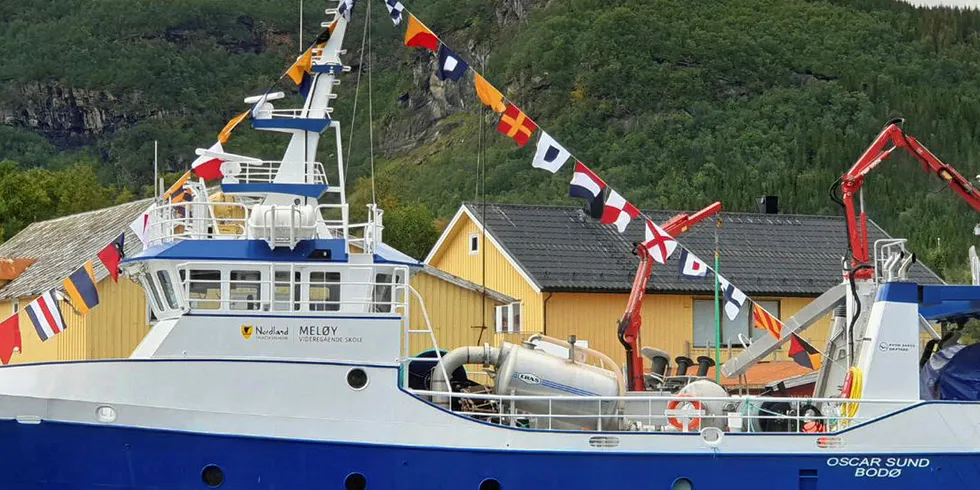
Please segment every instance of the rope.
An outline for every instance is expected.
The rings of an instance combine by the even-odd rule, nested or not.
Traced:
[[[359,93],[364,64],[363,63],[366,43],[367,39],[369,22],[366,19],[362,36],[362,41],[359,58],[357,79],[356,82],[355,93],[351,119],[351,126],[348,137],[347,150],[347,155],[344,164],[344,176],[348,175],[349,164],[351,159],[352,143]],[[370,2],[368,5],[368,14],[370,11]]]
[[[377,205],[375,175],[375,162],[373,132],[373,50],[371,20],[371,6],[373,2],[369,2],[367,7],[366,24],[367,37],[369,61],[368,72],[369,134],[369,145],[371,178],[372,204]]]

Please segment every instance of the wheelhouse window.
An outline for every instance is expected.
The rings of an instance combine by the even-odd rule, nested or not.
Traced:
[[[151,276],[142,274],[140,276],[140,281],[144,289],[149,292],[153,305],[153,309],[156,311],[162,311],[164,308],[160,295]]]
[[[309,307],[310,311],[339,311],[340,307],[340,284],[341,276],[339,272],[333,272],[315,271],[309,273]]]
[[[178,302],[176,292],[168,271],[162,270],[157,271],[157,277],[166,302],[170,309],[178,309]]]
[[[761,329],[754,328],[750,301],[745,301],[735,320],[730,320],[724,312],[724,302],[721,307],[722,331],[721,346],[741,347],[743,338],[747,343],[768,335],[768,332]],[[712,299],[694,300],[693,316],[694,323],[693,346],[697,348],[715,347],[715,317],[714,310],[715,306],[713,298]],[[780,301],[756,301],[759,305],[778,318],[780,314]]]
[[[522,326],[522,304],[518,302],[508,304],[495,307],[495,314],[496,332],[501,333],[520,333]]]
[[[221,308],[222,303],[221,280],[221,272],[218,270],[190,270],[188,284],[188,298],[190,301],[191,308],[206,310],[216,310]]]
[[[261,292],[261,272],[257,271],[250,271],[234,270],[230,272],[229,289],[229,309],[234,310],[250,310],[248,311],[260,310],[262,301]]]
[[[393,283],[394,275],[390,274],[376,274],[375,279],[375,284],[373,294],[373,300],[372,311],[377,312],[388,313],[392,311],[392,301]]]
[[[300,272],[294,272],[293,281],[290,281],[290,275],[289,271],[277,271],[275,275],[273,311],[298,311],[300,307],[301,290],[302,286]]]

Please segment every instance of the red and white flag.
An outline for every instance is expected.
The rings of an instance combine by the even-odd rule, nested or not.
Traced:
[[[50,289],[28,305],[25,309],[28,316],[41,340],[45,341],[64,330],[66,326],[60,308],[56,291]]]
[[[604,224],[615,224],[620,233],[624,232],[631,221],[639,216],[640,212],[637,208],[627,201],[619,194],[614,190],[610,190],[609,194],[605,202],[604,210],[600,222]]]
[[[214,155],[224,153],[221,142],[216,142],[212,147],[205,151],[198,151],[203,154],[192,162],[191,169],[195,175],[206,180],[214,180],[223,178],[224,174],[222,170],[222,164],[226,161]]]
[[[155,205],[151,205],[148,209],[135,218],[133,222],[130,224],[130,228],[141,242],[144,250],[147,248],[150,237],[150,230],[152,218],[155,214]]]
[[[646,220],[646,225],[645,240],[642,244],[648,251],[652,259],[661,264],[665,264],[667,260],[677,247],[677,242],[664,230],[650,220]]]
[[[19,324],[19,314],[15,313],[12,316],[0,324],[0,362],[5,365],[9,363],[13,353],[22,351],[22,341]]]

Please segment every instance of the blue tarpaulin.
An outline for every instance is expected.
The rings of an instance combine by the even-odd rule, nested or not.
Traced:
[[[961,350],[966,346],[957,344],[941,350],[932,356],[920,370],[920,391],[921,399],[926,400],[940,400],[939,385],[939,381],[943,370],[951,359]]]
[[[957,352],[953,356],[940,371],[938,386],[939,396],[943,400],[980,401],[980,344],[973,345],[964,347]]]

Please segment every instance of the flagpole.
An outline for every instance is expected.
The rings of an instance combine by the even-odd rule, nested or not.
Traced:
[[[299,9],[299,52],[302,53],[305,51],[303,45],[303,15],[304,1],[300,0]]]
[[[159,197],[158,190],[158,143],[156,139],[154,142],[154,176],[153,180],[154,194],[155,199]]]
[[[720,269],[719,229],[721,228],[722,222],[719,216],[716,221],[716,225],[714,237],[715,244],[714,263],[714,273],[715,326],[715,377],[716,383],[721,384],[721,378],[720,371],[721,365],[721,350],[720,346],[722,334],[721,329],[720,277],[719,275]]]

